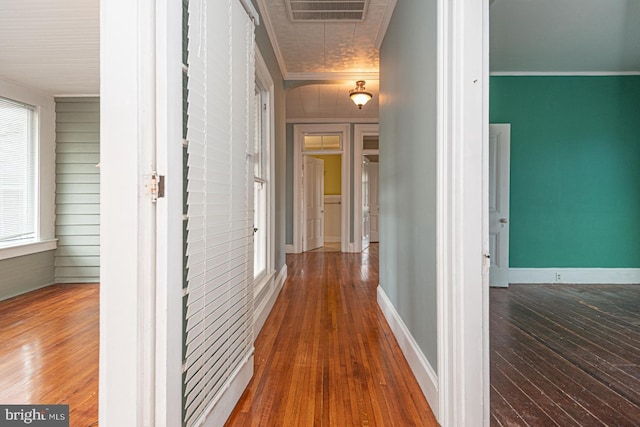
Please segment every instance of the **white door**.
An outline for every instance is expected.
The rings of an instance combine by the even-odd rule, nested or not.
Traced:
[[[491,260],[489,286],[507,287],[509,283],[509,199],[510,167],[510,124],[490,124],[489,149],[489,243]]]
[[[379,163],[373,161],[369,166],[370,208],[370,242],[379,242],[379,204],[378,199],[379,187],[378,183],[379,171]]]
[[[324,246],[324,161],[310,156],[304,156],[303,169],[304,193],[304,213],[305,217],[304,221],[305,225],[304,229],[305,233],[303,237],[303,250],[306,251],[318,248]]]
[[[370,195],[369,172],[370,160],[363,156],[362,161],[362,251],[368,248],[370,244]]]

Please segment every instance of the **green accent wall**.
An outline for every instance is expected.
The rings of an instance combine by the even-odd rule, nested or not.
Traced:
[[[490,123],[511,123],[510,260],[510,267],[521,268],[594,268],[640,268],[640,76],[589,76],[571,77],[493,76],[490,82]]]

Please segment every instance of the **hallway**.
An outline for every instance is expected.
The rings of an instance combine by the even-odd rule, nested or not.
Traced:
[[[376,288],[378,284],[378,245],[374,244],[362,254],[331,252],[306,253],[287,256],[288,278],[274,307],[255,343],[255,374],[229,420],[227,426],[361,426],[437,426],[436,421],[376,302]]]

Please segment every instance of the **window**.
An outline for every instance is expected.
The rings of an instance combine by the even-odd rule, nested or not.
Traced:
[[[318,134],[304,134],[303,149],[304,151],[327,150],[341,150],[341,135],[337,134],[320,135]]]
[[[37,239],[37,223],[36,219],[37,205],[36,188],[37,168],[37,140],[36,111],[35,107],[17,102],[4,98],[0,98],[0,246],[8,246],[23,242],[29,242]]]
[[[274,148],[274,114],[273,110],[274,100],[274,84],[268,69],[257,46],[255,52],[255,86],[254,109],[254,146],[252,151],[254,162],[254,204],[253,208],[254,234],[253,248],[254,266],[254,295],[258,296],[273,277],[274,269],[273,255],[274,251],[273,233],[274,225],[274,207],[273,203],[274,187],[273,176],[274,160],[272,155]]]
[[[255,110],[254,161],[254,279],[258,280],[266,274],[268,253],[267,248],[268,237],[269,197],[269,178],[267,117],[268,99],[268,93],[261,89],[259,82],[256,82],[256,89],[254,106]]]

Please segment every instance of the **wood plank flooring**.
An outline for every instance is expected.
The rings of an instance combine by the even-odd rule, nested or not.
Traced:
[[[95,426],[98,422],[98,364],[99,342],[99,285],[95,284],[84,285],[54,285],[0,302],[0,404],[69,404],[70,426]]]
[[[640,285],[513,285],[506,289],[491,289],[490,327],[491,347],[491,426],[640,426]]]
[[[378,246],[374,245],[362,254],[344,254],[332,252],[318,252],[287,256],[288,279],[256,342],[254,377],[229,420],[226,426],[437,426],[434,417],[376,302],[376,289],[378,282]]]

